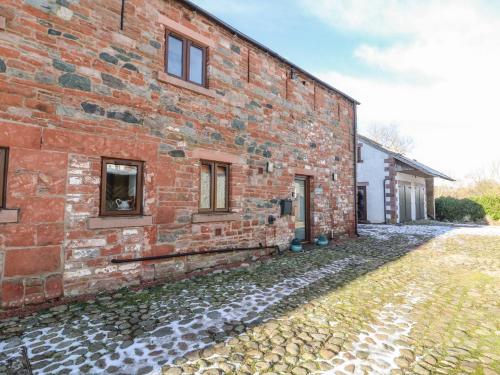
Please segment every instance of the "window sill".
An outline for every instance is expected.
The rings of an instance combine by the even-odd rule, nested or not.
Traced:
[[[228,212],[230,213],[201,213],[193,214],[192,219],[192,223],[205,223],[216,222],[235,221],[240,219],[240,214],[236,213]]]
[[[18,223],[19,215],[19,209],[0,209],[0,224],[9,223]]]
[[[118,228],[137,227],[148,226],[153,224],[152,220],[152,216],[133,216],[129,217],[106,217],[88,218],[88,229],[101,229]]]
[[[183,80],[169,75],[167,73],[159,71],[157,77],[158,81],[176,86],[182,88],[189,90],[193,92],[213,98],[217,97],[216,96],[215,92],[206,88]]]

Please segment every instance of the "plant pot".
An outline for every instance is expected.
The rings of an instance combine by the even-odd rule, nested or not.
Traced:
[[[329,242],[327,238],[325,237],[327,236],[322,235],[318,237],[317,245],[320,246],[324,246],[328,245]]]
[[[301,252],[302,250],[302,246],[301,242],[297,239],[294,239],[291,244],[291,251],[294,252]]]

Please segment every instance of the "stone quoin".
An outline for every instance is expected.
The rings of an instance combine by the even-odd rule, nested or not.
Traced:
[[[2,310],[53,300],[207,272],[214,269],[235,266],[268,255],[272,249],[189,256],[129,263],[112,263],[113,259],[148,257],[242,247],[288,245],[295,235],[297,208],[294,180],[301,175],[306,183],[309,240],[321,234],[337,237],[355,234],[355,100],[319,80],[187,2],[170,0],[126,0],[122,16],[122,0],[92,1],[10,0],[0,3],[0,142],[3,190],[0,211],[0,295]],[[174,46],[182,40],[190,55],[189,65],[178,66]],[[291,199],[294,203],[292,215],[281,215],[281,201]],[[195,79],[196,68],[201,60],[206,62]],[[171,52],[167,47],[168,35],[172,35]],[[166,55],[173,58],[166,70]],[[176,77],[168,69],[183,71]],[[185,80],[185,69],[189,69],[190,79]]]

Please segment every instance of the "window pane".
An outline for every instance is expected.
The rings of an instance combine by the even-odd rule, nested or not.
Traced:
[[[203,84],[203,50],[194,46],[190,46],[189,69],[189,80],[200,85]]]
[[[109,211],[132,211],[136,209],[138,167],[136,166],[121,165],[117,164],[107,164],[106,167],[107,178],[106,191],[106,209]]]
[[[227,167],[221,166],[217,166],[217,178],[216,182],[217,186],[216,209],[223,209],[227,208],[226,204],[227,188]]]
[[[201,176],[200,207],[202,209],[211,209],[211,175],[212,177],[211,165],[202,164]]]
[[[168,58],[168,73],[175,75],[182,78],[183,72],[183,42],[179,39],[169,35],[168,40],[168,50],[167,54]]]

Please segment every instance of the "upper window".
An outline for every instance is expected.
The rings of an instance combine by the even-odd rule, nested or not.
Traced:
[[[104,158],[102,162],[101,203],[101,215],[106,216],[129,215],[138,215],[142,214],[143,180],[143,162],[117,159],[112,159]]]
[[[201,165],[200,188],[200,211],[207,212],[225,212],[229,211],[229,165],[227,164],[215,162],[202,161]]]
[[[170,33],[168,33],[166,39],[166,73],[192,83],[202,86],[206,86],[206,48],[199,45],[186,38]]]
[[[5,208],[6,204],[6,191],[7,169],[8,149],[4,148],[0,148],[0,209]]]
[[[363,161],[362,158],[362,148],[361,146],[357,146],[357,162],[359,163]]]

